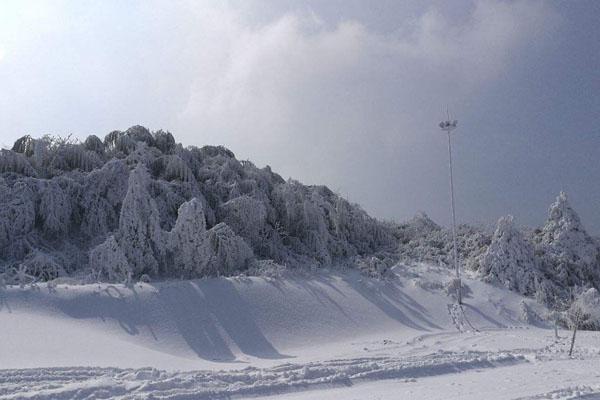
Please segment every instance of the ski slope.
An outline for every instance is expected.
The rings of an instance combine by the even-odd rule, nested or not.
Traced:
[[[396,393],[412,394],[429,393],[428,397],[463,397],[469,379],[474,390],[492,376],[509,376],[537,383],[530,391],[500,392],[488,398],[513,398],[554,392],[591,394],[600,390],[592,384],[600,381],[600,372],[590,366],[600,362],[600,336],[592,332],[581,332],[575,360],[566,358],[567,332],[558,341],[542,320],[545,310],[534,302],[500,288],[467,278],[464,314],[454,312],[444,288],[452,276],[446,269],[424,264],[394,267],[394,277],[386,281],[371,280],[354,272],[329,271],[276,278],[245,277],[138,284],[131,288],[105,284],[24,288],[13,287],[0,291],[0,399],[31,398],[157,398],[212,398],[280,395],[284,398],[318,398],[396,398]],[[564,368],[582,374],[543,382],[525,378],[537,373],[551,377]],[[428,383],[442,386],[461,381],[452,390],[435,391]]]

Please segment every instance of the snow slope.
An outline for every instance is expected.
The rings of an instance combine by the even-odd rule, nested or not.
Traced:
[[[353,271],[289,275],[277,279],[246,277],[136,284],[133,288],[107,284],[25,288],[11,287],[0,292],[0,399],[35,398],[44,399],[111,398],[134,399],[146,398],[193,399],[269,395],[278,394],[285,398],[340,398],[381,399],[430,393],[430,398],[461,397],[469,392],[459,385],[470,382],[471,390],[486,390],[492,376],[518,385],[519,379],[538,382],[528,390],[498,393],[488,398],[535,396],[560,390],[564,393],[595,393],[594,380],[600,383],[600,375],[592,366],[600,362],[600,335],[582,331],[575,361],[566,357],[567,334],[557,341],[539,318],[545,311],[534,302],[509,291],[467,278],[466,319],[448,307],[452,300],[445,293],[445,285],[452,277],[448,270],[425,264],[395,266],[394,277],[385,282],[366,278]],[[572,372],[560,380],[549,378],[564,365]],[[426,382],[446,387],[457,381],[458,386],[435,392]],[[540,371],[547,384],[531,378]]]
[[[294,276],[278,279],[247,277],[137,284],[132,288],[116,285],[100,284],[80,286],[59,285],[53,290],[42,284],[33,289],[10,288],[1,292],[0,333],[0,354],[4,368],[51,367],[57,366],[154,367],[164,369],[230,368],[251,365],[267,366],[309,356],[317,344],[316,356],[321,356],[324,347],[332,347],[335,351],[350,349],[358,338],[385,333],[400,341],[424,333],[456,329],[446,307],[453,301],[444,292],[443,286],[450,277],[446,270],[421,265],[417,267],[396,267],[396,279],[386,282],[368,279],[354,272],[312,274],[308,277]],[[470,322],[481,329],[523,325],[521,296],[470,279],[467,283],[471,293],[465,308]],[[534,301],[525,300],[535,310]]]

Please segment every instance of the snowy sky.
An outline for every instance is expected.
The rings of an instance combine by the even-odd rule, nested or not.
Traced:
[[[324,183],[379,217],[403,220],[422,210],[441,223],[448,223],[447,152],[445,141],[437,126],[447,106],[460,122],[455,139],[458,220],[462,222],[489,223],[510,212],[518,223],[535,226],[544,222],[547,207],[562,188],[567,191],[590,232],[600,233],[600,28],[600,1],[559,2],[478,0],[474,1],[234,0],[227,2],[203,1],[4,1],[0,2],[0,145],[9,146],[22,134],[99,135],[138,124],[170,130],[184,145],[222,144],[261,167],[268,164],[286,178],[291,176],[305,183]]]

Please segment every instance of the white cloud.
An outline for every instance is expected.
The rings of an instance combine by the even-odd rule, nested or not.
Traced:
[[[437,174],[446,157],[435,133],[435,122],[448,103],[458,114],[487,83],[506,73],[525,48],[537,45],[558,19],[545,1],[475,1],[466,17],[452,21],[442,10],[431,8],[416,18],[399,17],[397,30],[385,33],[372,31],[363,21],[344,20],[334,25],[320,20],[318,9],[303,14],[292,10],[266,23],[251,22],[244,11],[219,2],[185,2],[97,3],[63,3],[31,13],[24,11],[0,32],[0,47],[11,37],[9,53],[0,64],[0,81],[5,89],[0,95],[0,126],[3,142],[26,133],[105,133],[137,123],[148,125],[151,129],[167,128],[186,144],[224,143],[239,155],[311,183],[327,183],[381,215],[405,215],[440,202],[429,194],[446,176]]]
[[[311,15],[287,14],[263,26],[246,25],[233,9],[222,9],[228,22],[216,28],[209,24],[202,29],[220,30],[214,46],[200,46],[205,56],[197,60],[201,72],[195,78],[186,107],[177,118],[178,131],[199,132],[197,139],[191,133],[188,140],[224,143],[243,156],[257,160],[259,164],[272,163],[283,172],[310,182],[325,182],[352,192],[351,196],[383,214],[391,214],[389,206],[371,205],[369,190],[376,189],[375,180],[380,186],[403,182],[410,188],[414,183],[414,170],[435,159],[443,164],[444,154],[440,152],[423,153],[418,149],[433,149],[438,138],[426,131],[427,127],[435,128],[435,121],[448,103],[458,113],[476,91],[507,71],[521,50],[533,44],[558,21],[552,9],[542,2],[517,2],[477,1],[464,21],[451,21],[433,7],[417,18],[403,21],[394,32],[386,34],[373,32],[357,21],[346,21],[332,27]],[[374,187],[361,190],[353,187],[358,177]],[[379,179],[385,168],[395,168],[396,174]],[[405,195],[395,191],[398,200]],[[426,193],[415,194],[415,201]]]

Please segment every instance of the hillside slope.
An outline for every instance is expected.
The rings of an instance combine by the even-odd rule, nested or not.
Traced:
[[[306,276],[291,275],[280,279],[245,277],[138,284],[130,288],[121,285],[97,284],[81,286],[59,285],[51,290],[44,284],[32,289],[10,288],[1,292],[0,329],[0,356],[3,368],[72,366],[151,367],[166,369],[238,368],[250,365],[266,366],[323,357],[325,353],[333,357],[355,350],[361,341],[374,337],[402,342],[419,335],[458,330],[447,308],[454,301],[446,295],[444,287],[452,277],[445,269],[421,264],[412,267],[400,265],[394,269],[395,278],[385,281],[366,278],[355,272],[317,273]],[[544,310],[533,301],[475,280],[467,279],[468,291],[465,308],[470,323],[479,330],[543,324]],[[460,329],[472,330],[464,321]]]

